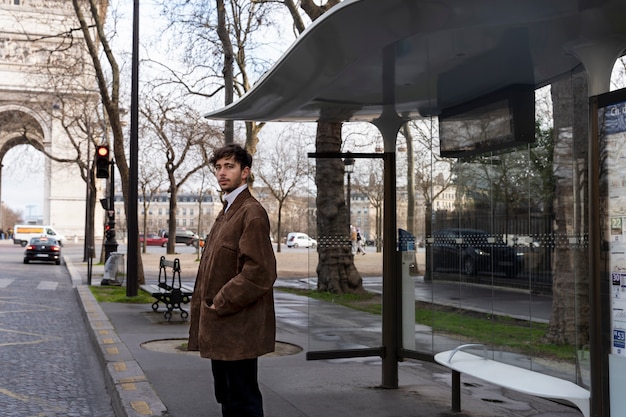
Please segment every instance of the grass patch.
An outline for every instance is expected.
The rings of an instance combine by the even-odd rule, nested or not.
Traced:
[[[568,345],[555,345],[542,343],[544,336],[548,328],[547,324],[531,322],[502,316],[495,316],[488,314],[422,302],[416,302],[415,319],[416,323],[431,327],[436,334],[460,339],[465,343],[481,343],[532,356],[548,358],[564,361],[572,361],[575,357],[575,347]],[[292,293],[374,314],[382,314],[381,295],[370,293],[360,295],[350,294],[335,294],[313,290],[286,288],[280,288],[281,291]]]
[[[156,300],[152,296],[142,291],[138,291],[138,295],[133,297],[128,297],[126,294],[126,287],[120,286],[90,286],[90,290],[98,302],[132,303],[139,304],[152,303]]]

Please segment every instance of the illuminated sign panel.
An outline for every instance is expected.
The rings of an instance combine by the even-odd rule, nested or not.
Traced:
[[[535,134],[534,91],[533,86],[521,86],[510,87],[461,105],[443,110],[439,117],[440,154],[445,157],[465,157],[533,142]]]

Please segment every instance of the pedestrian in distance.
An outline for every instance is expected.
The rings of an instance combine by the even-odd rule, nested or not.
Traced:
[[[364,255],[366,253],[363,246],[363,241],[362,237],[360,233],[360,229],[358,227],[356,230],[356,239],[357,247],[356,254],[362,253],[360,254]]]
[[[352,255],[355,255],[357,251],[357,233],[356,228],[352,225],[350,225],[350,235],[351,247]]]
[[[262,397],[258,384],[258,356],[274,351],[276,327],[273,291],[273,285],[277,277],[275,256],[270,239],[270,226],[267,212],[249,191],[247,184],[252,164],[252,156],[239,145],[228,145],[215,151],[210,160],[220,187],[224,193],[225,207],[218,215],[208,236],[198,269],[194,291],[191,300],[191,313],[188,350],[199,350],[201,357],[211,359],[211,363],[216,401],[221,405],[223,417],[263,417]]]

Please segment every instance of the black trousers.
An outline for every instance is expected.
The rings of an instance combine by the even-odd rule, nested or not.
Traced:
[[[214,381],[216,401],[222,405],[222,417],[263,417],[263,411],[262,396],[258,384],[258,358],[236,361],[229,361],[211,360],[212,370]]]

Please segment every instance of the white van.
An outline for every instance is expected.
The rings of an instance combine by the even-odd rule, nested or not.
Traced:
[[[309,247],[316,248],[317,244],[317,240],[313,239],[304,233],[292,232],[288,234],[286,243],[287,247],[294,248],[302,247],[309,248]]]
[[[14,231],[13,238],[14,244],[20,244],[23,248],[29,243],[31,238],[36,237],[43,237],[53,238],[57,240],[62,247],[67,239],[55,230],[52,226],[46,225],[27,225],[15,225],[13,231]]]

